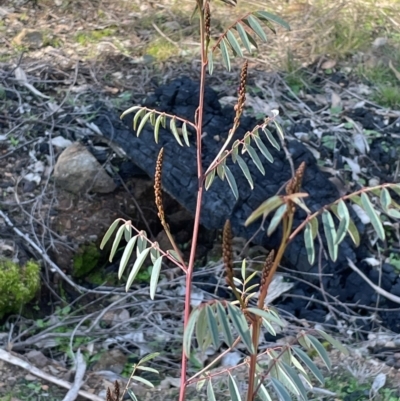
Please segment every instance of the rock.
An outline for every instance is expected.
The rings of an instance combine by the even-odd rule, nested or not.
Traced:
[[[42,32],[36,30],[32,30],[24,28],[19,34],[12,39],[12,42],[14,45],[27,47],[30,49],[37,49],[41,48],[44,44],[44,36]]]
[[[31,350],[26,356],[30,362],[31,362],[38,368],[44,368],[44,367],[49,365],[49,361],[47,357],[45,357],[43,353],[40,351],[35,350]]]
[[[74,143],[66,148],[59,157],[55,166],[54,173],[54,178],[57,185],[61,188],[69,192],[76,194],[83,194],[88,192],[103,193],[109,193],[115,191],[116,185],[113,180],[105,171],[92,154],[80,143]]]
[[[102,371],[107,370],[113,372],[117,374],[121,374],[128,360],[127,356],[118,349],[113,349],[105,352],[101,355],[99,360],[93,365],[92,370],[95,371]]]

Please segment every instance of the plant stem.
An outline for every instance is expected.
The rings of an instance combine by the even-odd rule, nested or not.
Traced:
[[[197,246],[199,228],[200,224],[201,209],[204,187],[204,177],[202,163],[202,131],[206,72],[207,65],[205,35],[205,27],[204,14],[200,2],[198,2],[200,18],[201,57],[201,69],[199,101],[199,107],[196,122],[197,156],[197,165],[198,187],[194,226],[193,230],[190,256],[186,276],[186,287],[184,313],[184,331],[190,318],[191,306],[191,290],[193,273]],[[186,392],[187,380],[187,358],[183,349],[182,351],[181,375],[179,401],[184,401]]]
[[[254,392],[256,372],[257,354],[258,347],[259,343],[260,323],[260,319],[255,315],[252,325],[252,340],[254,348],[254,352],[250,356],[249,377],[248,382],[247,397],[247,401],[253,401],[254,397]]]

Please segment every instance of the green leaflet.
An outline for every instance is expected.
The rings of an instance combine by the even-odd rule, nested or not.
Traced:
[[[224,64],[227,70],[230,71],[231,69],[231,65],[230,58],[227,47],[225,41],[225,39],[222,39],[220,42],[219,46]]]
[[[273,235],[272,234],[276,229],[282,220],[287,210],[287,204],[283,204],[277,209],[271,221],[267,231],[267,235],[269,236]]]
[[[340,221],[339,226],[337,232],[336,244],[338,245],[342,242],[345,237],[349,228],[350,222],[350,217],[349,212],[345,203],[343,200],[340,200],[338,204],[337,211],[337,216],[339,217]]]
[[[206,191],[210,188],[215,178],[216,174],[216,169],[213,169],[207,174],[205,182],[205,187]]]
[[[308,261],[310,265],[313,265],[315,260],[315,254],[314,241],[312,229],[310,222],[306,225],[304,232],[304,240],[306,248],[307,253]]]
[[[331,258],[334,263],[337,259],[338,253],[338,246],[336,242],[336,235],[334,222],[331,213],[325,210],[322,214],[322,220],[325,234],[327,241],[328,248],[329,254]]]
[[[150,297],[153,301],[154,299],[161,269],[163,256],[161,256],[154,262],[151,274],[150,285]]]
[[[209,379],[207,385],[207,397],[208,401],[216,401],[215,395],[214,392],[212,385],[212,383],[211,379]]]
[[[244,147],[249,154],[254,163],[262,174],[265,175],[265,170],[260,159],[257,154],[255,150],[251,145],[248,145]]]
[[[136,235],[130,239],[125,248],[119,265],[118,276],[120,280],[122,276],[125,269],[130,258],[138,236]]]
[[[190,356],[191,343],[194,330],[196,322],[200,312],[198,308],[193,310],[191,314],[187,325],[184,332],[183,343],[183,348],[186,356],[189,358]]]
[[[228,166],[225,165],[224,168],[226,178],[229,185],[234,195],[236,200],[239,198],[239,195],[237,186],[236,181],[233,175]]]
[[[276,209],[283,204],[283,201],[281,197],[277,195],[275,195],[262,203],[257,209],[252,212],[252,213],[248,218],[245,223],[245,227],[246,226],[253,222],[257,219],[262,216],[267,217],[269,213],[270,213]]]
[[[228,377],[228,387],[230,395],[232,401],[241,401],[241,398],[239,390],[237,385],[234,379],[229,372]]]
[[[250,15],[247,17],[247,21],[249,25],[253,30],[260,38],[263,42],[266,42],[267,41],[267,37],[262,27],[258,21],[253,15]]]
[[[218,323],[215,317],[214,312],[211,305],[207,305],[205,306],[208,325],[210,332],[212,341],[215,348],[216,349],[218,349],[220,344],[219,336]]]
[[[226,37],[235,54],[242,58],[243,58],[243,54],[239,44],[237,40],[232,31],[233,30],[228,30],[226,34]]]
[[[240,22],[238,22],[235,27],[238,33],[243,45],[250,54],[251,54],[251,46],[250,42],[248,38],[248,34],[247,33]]]
[[[212,51],[209,51],[208,56],[208,70],[210,75],[212,75],[213,74],[214,64]]]
[[[118,230],[115,238],[113,243],[109,258],[109,261],[112,262],[112,260],[117,250],[123,234],[125,229],[125,225],[122,225]]]
[[[249,352],[253,354],[255,352],[250,333],[248,325],[245,317],[240,309],[228,303],[227,307],[229,315],[233,324],[247,348]]]
[[[122,219],[116,219],[108,229],[104,236],[100,245],[100,249],[102,250],[114,232],[116,228],[121,220]]]
[[[180,138],[180,136],[177,129],[176,124],[175,118],[172,118],[170,121],[170,129],[176,140],[179,144],[181,146],[183,146],[183,144]]]
[[[236,162],[237,160],[238,164],[250,185],[251,189],[255,188],[254,187],[254,186],[251,174],[247,165],[243,159],[238,155],[236,157]]]
[[[143,264],[149,253],[151,248],[146,248],[148,249],[143,250],[138,256],[136,260],[128,277],[125,289],[128,291],[132,284],[135,278]]]
[[[362,206],[364,210],[370,219],[373,226],[378,236],[381,240],[385,240],[385,232],[381,221],[368,197],[365,193],[361,193],[361,200]]]

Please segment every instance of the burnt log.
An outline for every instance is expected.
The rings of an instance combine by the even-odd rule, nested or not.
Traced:
[[[196,164],[196,139],[194,133],[190,136],[191,147],[179,146],[170,131],[160,128],[158,145],[154,140],[153,126],[147,124],[138,138],[133,130],[133,114],[129,114],[121,120],[117,114],[98,104],[98,113],[94,121],[106,137],[124,150],[132,161],[150,177],[154,177],[155,163],[160,148],[164,146],[163,186],[166,191],[191,213],[195,212],[196,196],[198,184]],[[227,182],[216,179],[212,186],[204,195],[201,222],[208,229],[221,229],[226,219],[230,219],[234,235],[250,239],[261,225],[258,221],[248,227],[244,227],[245,220],[264,200],[276,194],[291,177],[291,169],[283,150],[278,151],[264,140],[274,159],[271,164],[260,155],[266,174],[262,175],[247,154],[243,155],[254,180],[255,188],[251,190],[247,181],[239,167],[231,162],[227,163],[236,179],[239,192],[239,200],[235,199]],[[311,195],[306,200],[307,206],[313,211],[337,199],[339,195],[336,187],[332,184],[327,175],[321,172],[313,155],[301,142],[293,139],[287,141],[287,147],[296,168],[304,160],[306,167],[302,190]],[[155,90],[155,93],[144,99],[142,105],[182,117],[193,121],[199,98],[199,84],[183,77]],[[227,106],[222,109],[215,91],[207,87],[205,97],[203,132],[203,166],[207,168],[219,150],[225,137],[232,125],[235,113],[232,107]],[[285,254],[285,264],[301,272],[317,271],[315,267],[309,265],[301,232],[289,246]],[[356,259],[350,241],[347,237],[340,246],[339,257],[336,262],[324,261],[325,272],[337,272],[347,267],[346,258]],[[252,241],[269,249],[278,248],[282,234],[278,229],[270,238],[262,230]],[[240,126],[233,139],[240,138],[258,122],[254,118],[242,117]],[[303,211],[298,211],[294,223],[298,225],[306,215]],[[316,249],[320,248],[316,242]]]

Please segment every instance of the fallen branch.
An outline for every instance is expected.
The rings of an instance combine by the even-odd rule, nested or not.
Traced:
[[[85,375],[87,365],[80,351],[80,349],[78,349],[75,360],[76,370],[74,382],[72,386],[64,398],[63,401],[74,401],[77,399],[79,391],[82,385],[83,381],[84,373]]]
[[[2,349],[0,349],[0,359],[9,363],[13,365],[18,366],[28,371],[32,374],[38,377],[55,384],[66,389],[70,390],[73,386],[72,384],[66,381],[62,380],[50,375],[35,367],[29,363],[17,357]],[[97,396],[86,391],[78,390],[78,395],[83,397],[89,400],[96,401],[104,401],[104,399]],[[69,399],[72,400],[72,398]]]
[[[390,293],[378,286],[373,283],[364,273],[359,270],[349,258],[347,258],[348,263],[351,268],[363,278],[366,282],[368,284],[379,294],[396,303],[400,304],[400,297],[397,296]]]

